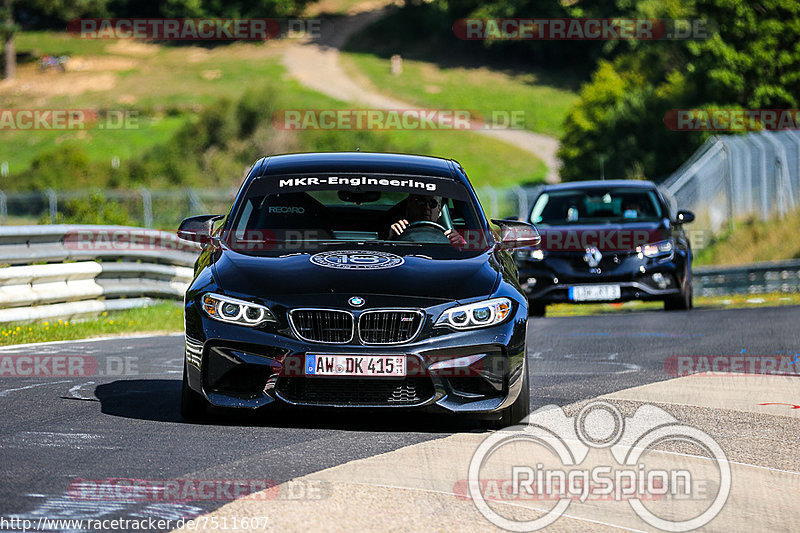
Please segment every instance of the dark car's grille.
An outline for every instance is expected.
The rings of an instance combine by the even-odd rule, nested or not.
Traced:
[[[345,311],[314,309],[312,310],[293,310],[290,314],[291,323],[299,337],[306,341],[328,343],[348,343],[353,339],[354,321],[353,315]]]
[[[307,378],[283,377],[278,380],[276,390],[282,397],[291,402],[305,404],[348,406],[392,406],[415,405],[430,399],[434,392],[433,385],[430,379],[418,377],[412,378],[407,377],[401,380],[377,378],[368,379],[352,378]]]
[[[415,337],[421,325],[423,315],[420,311],[400,310],[387,310],[385,311],[368,311],[359,316],[359,334],[362,342],[369,344],[392,344],[408,342]]]

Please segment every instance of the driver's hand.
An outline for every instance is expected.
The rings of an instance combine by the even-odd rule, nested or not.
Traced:
[[[463,237],[459,233],[451,229],[444,232],[444,234],[449,240],[452,246],[459,249],[463,249],[467,244]]]
[[[409,225],[409,220],[401,219],[390,226],[392,231],[396,235],[401,235]]]

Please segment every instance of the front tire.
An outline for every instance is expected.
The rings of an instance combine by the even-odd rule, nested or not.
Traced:
[[[519,395],[513,404],[503,410],[501,418],[492,424],[492,429],[500,429],[520,424],[530,413],[530,385],[528,373],[528,365],[525,363],[524,374],[522,381],[522,389]]]
[[[679,310],[687,311],[693,308],[693,290],[690,283],[687,288],[678,295],[667,297],[664,302],[664,309],[668,311]]]
[[[200,421],[206,416],[208,403],[203,396],[192,390],[188,383],[186,362],[183,371],[181,403],[180,411],[182,418],[186,421]]]
[[[544,317],[546,314],[546,304],[536,302],[532,301],[529,301],[528,314],[533,317]]]

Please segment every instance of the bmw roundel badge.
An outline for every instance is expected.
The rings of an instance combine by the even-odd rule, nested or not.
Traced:
[[[365,301],[365,299],[361,297],[357,296],[352,296],[354,297],[349,298],[348,302],[351,306],[356,307],[360,307],[364,305]]]

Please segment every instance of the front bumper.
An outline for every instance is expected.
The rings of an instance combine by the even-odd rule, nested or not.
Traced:
[[[288,331],[271,331],[228,324],[209,319],[190,303],[186,306],[186,345],[187,379],[191,388],[202,395],[214,406],[246,409],[308,407],[417,409],[435,412],[454,412],[492,415],[512,404],[520,393],[525,369],[526,326],[527,308],[517,305],[514,316],[499,326],[463,332],[432,332],[430,327],[424,328],[416,341],[407,344],[386,346],[316,344],[301,341]],[[407,362],[407,376],[403,378],[304,376],[304,363],[306,353],[361,355],[404,355]]]
[[[593,272],[587,267],[580,269],[575,267],[571,262],[545,259],[537,262],[521,261],[519,267],[520,284],[530,300],[541,304],[560,303],[604,303],[637,300],[649,301],[662,300],[672,295],[680,294],[687,281],[683,258],[677,254],[671,257],[663,259],[640,258],[635,255],[620,258],[618,263],[603,266]],[[575,301],[570,298],[570,287],[587,285],[619,285],[621,298],[608,300]]]

